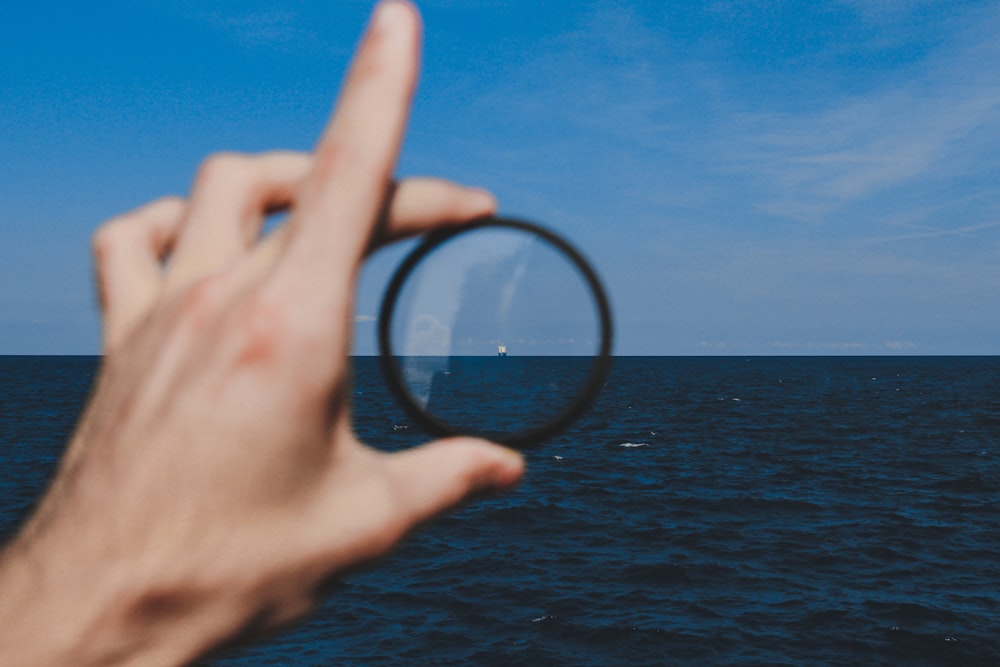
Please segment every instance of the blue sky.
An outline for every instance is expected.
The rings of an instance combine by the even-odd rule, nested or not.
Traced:
[[[636,0],[555,2],[479,0],[429,0],[420,4],[426,21],[424,70],[399,174],[437,174],[488,187],[497,194],[503,211],[546,223],[573,239],[598,267],[611,292],[618,329],[618,354],[1000,354],[1000,2],[909,0],[642,2]],[[287,2],[134,0],[130,2],[18,3],[5,8],[0,37],[0,353],[96,354],[99,344],[88,247],[90,233],[103,219],[166,193],[185,193],[202,156],[217,150],[309,149],[321,129],[371,4],[348,0]],[[364,276],[359,302],[358,351],[369,352],[379,289],[400,250],[378,257]]]

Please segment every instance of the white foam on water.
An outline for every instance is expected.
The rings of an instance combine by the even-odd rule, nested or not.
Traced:
[[[649,446],[648,443],[638,443],[626,442],[621,444],[618,446],[625,448],[634,448],[645,447]]]

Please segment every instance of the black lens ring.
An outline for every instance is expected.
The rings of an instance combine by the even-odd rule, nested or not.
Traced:
[[[564,239],[551,231],[534,223],[512,218],[488,216],[458,226],[432,231],[404,260],[396,270],[383,297],[378,322],[379,338],[380,364],[388,385],[406,412],[434,437],[461,435],[491,438],[508,446],[523,449],[531,448],[559,432],[583,413],[597,395],[610,368],[613,332],[610,305],[604,289],[595,271],[579,252]],[[495,434],[462,429],[432,416],[417,403],[403,381],[400,367],[391,344],[391,325],[397,299],[407,278],[416,266],[434,249],[457,236],[487,227],[521,230],[539,236],[567,256],[584,277],[597,304],[601,330],[601,343],[585,386],[569,406],[543,426],[499,437]]]

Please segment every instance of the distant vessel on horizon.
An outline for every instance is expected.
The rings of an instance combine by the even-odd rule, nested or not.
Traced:
[[[506,357],[507,355],[507,348],[505,344],[499,344],[498,347],[498,357]]]

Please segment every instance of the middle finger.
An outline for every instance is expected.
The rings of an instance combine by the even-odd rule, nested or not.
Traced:
[[[297,207],[289,222],[289,244],[277,273],[274,287],[282,293],[311,294],[312,298],[295,300],[299,306],[314,312],[343,306],[350,293],[350,283],[364,254],[386,198],[409,111],[409,106],[416,81],[420,27],[415,10],[407,3],[392,0],[379,5],[352,66],[337,109],[316,150],[315,166],[303,185]],[[315,289],[316,284],[330,286],[321,290]]]

